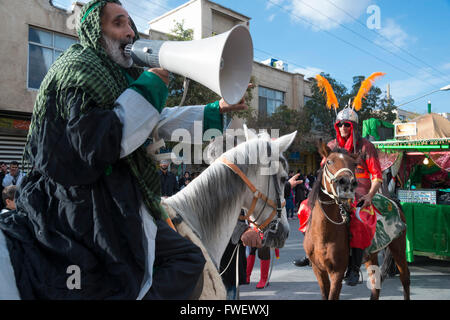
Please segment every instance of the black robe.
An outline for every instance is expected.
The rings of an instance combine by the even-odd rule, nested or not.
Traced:
[[[119,159],[122,134],[122,125],[114,111],[101,109],[91,104],[85,114],[80,113],[81,98],[76,96],[71,102],[68,120],[59,118],[55,109],[55,95],[48,94],[46,111],[38,134],[30,140],[31,162],[34,168],[23,180],[16,201],[17,213],[0,218],[0,228],[5,234],[18,288],[22,299],[104,299],[135,299],[139,293],[145,270],[145,256],[142,221],[139,213],[141,194],[126,162]],[[68,268],[72,265],[78,266],[81,273],[81,289],[69,289],[67,283],[72,274]],[[74,95],[67,94],[67,102]]]

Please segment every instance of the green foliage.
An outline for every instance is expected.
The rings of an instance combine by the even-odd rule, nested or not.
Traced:
[[[270,134],[272,129],[276,129],[279,130],[279,136],[291,133],[297,130],[297,135],[294,141],[289,148],[289,152],[308,149],[308,147],[305,143],[305,136],[310,130],[309,122],[305,121],[306,113],[304,110],[300,111],[294,110],[285,105],[284,105],[277,108],[273,114],[269,116],[258,116],[251,107],[239,116],[244,119],[248,127],[259,132],[260,129],[265,129]]]
[[[395,113],[392,112],[395,110],[394,101],[392,98],[382,97],[382,90],[378,87],[372,86],[366,98],[362,100],[362,106],[361,110],[357,112],[359,119],[358,130],[362,133],[362,124],[364,120],[371,118],[376,118],[384,121],[393,122],[395,119]],[[312,128],[330,137],[335,137],[334,123],[337,114],[332,109],[331,111],[326,108],[326,99],[324,94],[320,92],[315,83],[312,88],[313,98],[305,104],[305,109],[308,110],[309,119],[312,124]],[[326,77],[332,86],[340,105],[338,112],[348,104],[349,100],[354,98],[357,94],[362,82],[366,78],[363,76],[357,76],[353,77],[353,83],[352,88],[349,92],[344,85],[338,82],[329,75],[330,74],[321,74]]]
[[[175,22],[175,26],[174,27],[171,31],[172,33],[168,35],[168,39],[171,41],[188,41],[193,40],[193,33],[194,35],[193,29],[185,29],[184,24],[184,20],[182,20],[182,23],[174,21]]]
[[[280,129],[280,136],[297,130],[298,132],[296,139],[289,149],[292,151],[315,151],[315,142],[320,138],[326,141],[330,140],[336,136],[334,128],[334,124],[336,117],[336,113],[334,109],[330,110],[326,107],[326,99],[325,94],[320,91],[316,84],[316,79],[310,78],[313,82],[312,89],[312,98],[305,103],[305,107],[300,111],[290,109],[288,106],[280,106],[271,116],[258,116],[253,108],[239,113],[239,116],[245,120],[249,128],[257,130],[262,129]],[[388,101],[387,97],[382,97],[382,90],[374,85],[365,99],[363,99],[362,109],[358,112],[359,120],[359,132],[362,132],[362,123],[365,119],[372,118],[377,118],[384,121],[393,122],[395,119],[395,114],[391,111],[395,110],[393,98]],[[321,73],[330,83],[339,102],[339,107],[338,112],[344,108],[348,103],[350,98],[354,99],[365,77],[357,76],[353,78],[353,85],[350,92],[344,85],[333,78],[328,74]]]
[[[327,139],[335,136],[334,126],[334,122],[336,118],[336,113],[334,109],[330,110],[326,107],[326,97],[324,93],[322,93],[316,84],[316,79],[311,79],[314,83],[312,87],[312,99],[311,99],[305,103],[305,109],[307,112],[307,118],[311,124],[311,128],[324,134]],[[328,74],[322,73],[321,75],[326,78],[332,87],[335,94],[339,102],[340,110],[347,104],[347,88]]]
[[[394,105],[394,99],[385,97],[381,99],[380,98],[378,110],[379,111],[378,118],[381,120],[386,121],[392,123],[396,120],[396,115],[393,111],[397,109]]]

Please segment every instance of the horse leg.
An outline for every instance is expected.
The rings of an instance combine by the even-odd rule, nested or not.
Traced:
[[[370,255],[368,260],[365,264],[369,279],[371,283],[371,293],[370,300],[379,300],[381,281],[381,272],[379,271],[378,264],[378,258],[377,253],[374,253]]]
[[[391,252],[395,262],[400,274],[400,278],[403,288],[404,300],[410,300],[410,274],[406,257],[406,232],[403,232],[399,237],[395,239],[389,244],[389,248]]]
[[[341,272],[334,272],[330,273],[331,286],[330,291],[328,297],[329,300],[337,300],[339,299],[342,286],[342,282],[344,275],[345,270]]]
[[[321,270],[311,261],[312,268],[316,276],[321,291],[322,297],[323,300],[327,300],[329,295],[330,289],[330,281],[328,277],[328,275],[326,271]]]

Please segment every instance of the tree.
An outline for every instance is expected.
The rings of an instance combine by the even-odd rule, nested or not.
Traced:
[[[392,111],[394,111],[398,108],[394,106],[394,99],[393,99],[386,96],[384,98],[380,99],[379,104],[378,110],[377,111],[377,115],[380,120],[386,121],[391,123],[395,121],[396,117],[396,114]]]
[[[289,151],[297,151],[305,147],[303,136],[310,131],[309,121],[304,121],[306,114],[305,110],[299,111],[292,109],[285,105],[282,105],[277,108],[273,114],[269,115],[259,116],[253,113],[247,114],[246,121],[248,127],[258,131],[262,129],[270,130],[276,129],[279,130],[279,136],[291,133],[297,130],[297,135],[294,141],[289,148]]]

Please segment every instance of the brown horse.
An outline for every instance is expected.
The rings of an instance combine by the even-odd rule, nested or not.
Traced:
[[[311,209],[308,225],[303,244],[306,253],[310,260],[321,290],[322,299],[339,299],[343,277],[348,265],[350,249],[349,244],[349,227],[348,200],[354,198],[355,190],[357,185],[354,172],[359,159],[358,155],[349,155],[345,149],[330,150],[322,141],[319,145],[319,152],[326,160],[325,166],[326,170],[325,176],[333,178],[327,180],[324,176],[324,168],[320,171],[317,181],[308,199],[308,205]],[[401,235],[392,241],[388,246],[400,273],[400,279],[403,285],[404,299],[408,301],[410,294],[409,290],[410,278],[406,258],[406,230]],[[373,284],[375,277],[381,274],[374,272],[376,268],[369,268],[373,265],[378,265],[377,253],[371,253],[366,259],[366,268],[371,271],[369,275]],[[374,284],[372,288],[371,299],[378,300],[380,292]],[[404,216],[400,209],[401,219],[405,222]],[[377,283],[381,284],[381,278]]]

